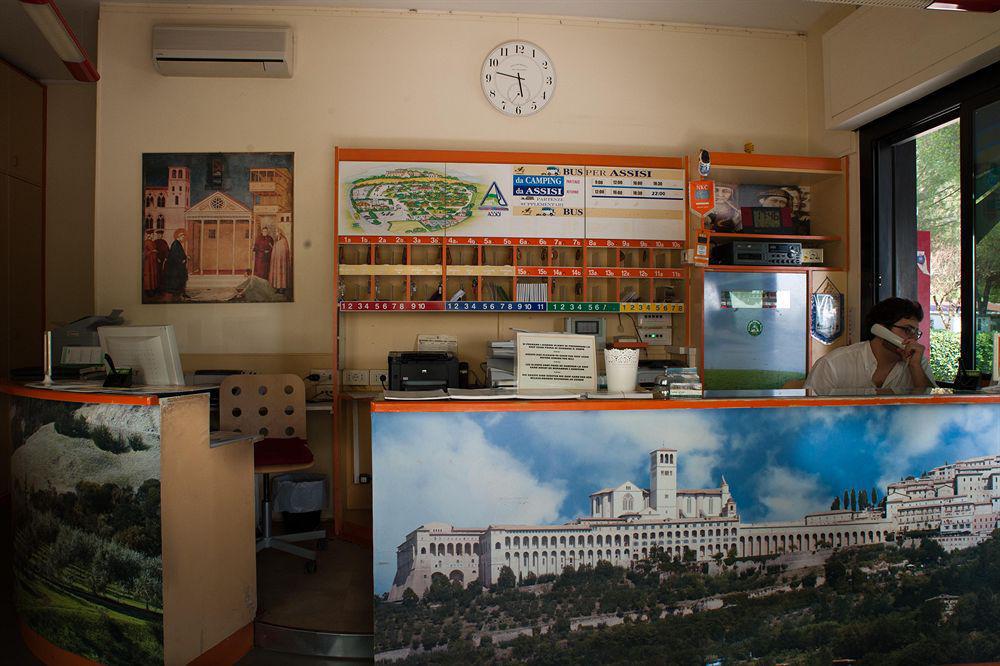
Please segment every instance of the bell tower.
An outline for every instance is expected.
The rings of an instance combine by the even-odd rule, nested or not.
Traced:
[[[677,451],[673,449],[661,448],[650,452],[650,491],[649,502],[650,506],[657,514],[672,519],[677,519],[677,464],[676,459]]]

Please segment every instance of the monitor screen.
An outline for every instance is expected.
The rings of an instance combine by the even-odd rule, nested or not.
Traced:
[[[178,350],[172,325],[159,325],[157,326],[119,326],[99,327],[98,332],[102,353],[110,356],[116,368],[131,368],[133,372],[133,385],[178,386],[185,384]]]

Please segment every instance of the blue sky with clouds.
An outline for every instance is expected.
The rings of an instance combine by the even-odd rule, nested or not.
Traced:
[[[424,523],[441,522],[467,527],[484,527],[490,524],[557,524],[588,514],[590,492],[629,481],[648,487],[648,452],[659,447],[677,448],[680,488],[715,488],[725,474],[744,522],[796,519],[812,511],[828,509],[833,497],[847,488],[868,489],[877,485],[881,497],[888,483],[958,459],[1000,453],[1000,411],[989,405],[929,405],[925,406],[813,407],[774,409],[729,409],[443,414],[377,414],[373,416],[373,482],[376,594],[388,590],[395,571],[395,550],[409,532]]]

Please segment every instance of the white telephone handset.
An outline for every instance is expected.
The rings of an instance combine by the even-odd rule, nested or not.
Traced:
[[[905,344],[902,338],[894,333],[884,326],[876,323],[872,325],[870,330],[873,335],[882,339],[892,344],[901,349],[905,348]]]

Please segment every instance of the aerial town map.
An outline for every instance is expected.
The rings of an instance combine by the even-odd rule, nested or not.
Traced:
[[[357,179],[350,183],[349,196],[353,215],[352,228],[376,234],[440,233],[470,218],[477,199],[478,185],[428,169],[420,168],[397,168],[377,175]]]

